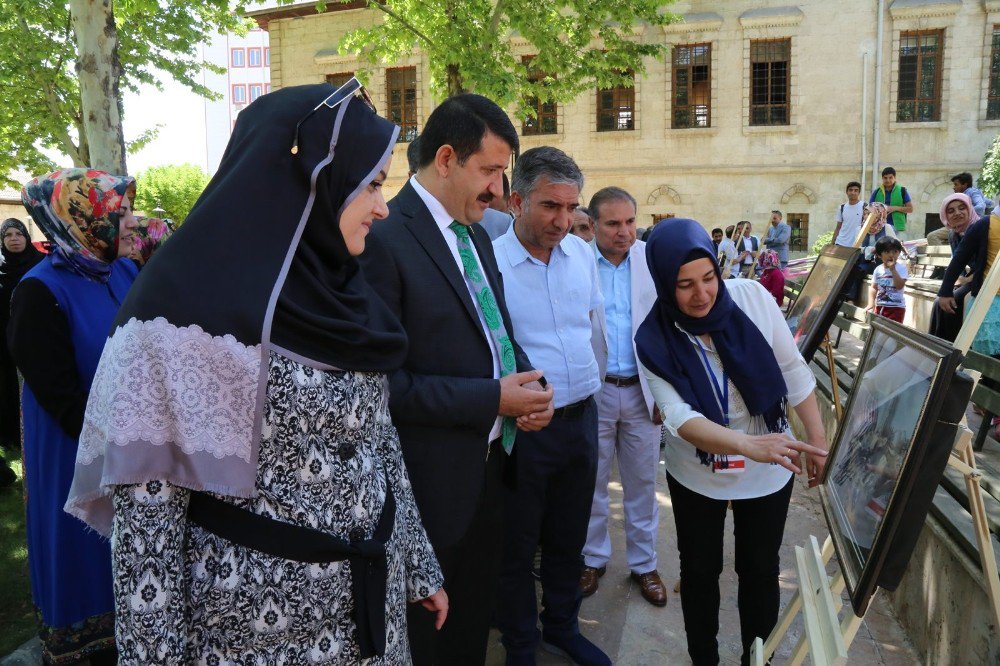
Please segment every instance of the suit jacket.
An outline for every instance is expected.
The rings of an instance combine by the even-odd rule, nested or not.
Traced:
[[[634,335],[639,326],[643,322],[650,311],[656,299],[655,287],[646,261],[645,242],[636,239],[629,251],[631,286],[631,315],[633,339],[632,346],[635,351]],[[602,379],[606,375],[609,349],[608,333],[605,313],[602,307],[593,321],[592,343]],[[639,380],[651,419],[655,403],[644,373],[640,371]],[[597,253],[596,243],[591,241]]]
[[[390,413],[399,434],[404,459],[425,528],[435,547],[446,547],[464,536],[483,490],[488,437],[497,416],[500,396],[499,380],[493,379],[494,364],[491,348],[465,280],[429,210],[409,183],[388,203],[389,215],[384,221],[376,221],[367,238],[365,251],[359,259],[366,278],[401,321],[410,342],[403,368],[390,374]],[[531,370],[530,363],[515,339],[492,246],[486,232],[476,223],[469,232],[513,343],[518,371]]]

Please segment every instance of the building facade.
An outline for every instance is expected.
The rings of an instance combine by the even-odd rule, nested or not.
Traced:
[[[941,199],[951,191],[950,176],[965,170],[977,175],[987,148],[1000,129],[1000,0],[806,0],[793,6],[779,0],[708,2],[689,0],[668,7],[684,20],[668,26],[637,26],[635,38],[667,44],[665,57],[648,59],[633,88],[593,91],[565,104],[540,105],[537,121],[520,123],[523,149],[546,144],[560,147],[575,158],[586,176],[584,199],[608,184],[624,187],[637,198],[641,227],[662,216],[694,217],[710,228],[748,219],[761,233],[773,209],[781,210],[794,229],[793,249],[806,250],[821,233],[831,231],[848,181],[861,181],[866,195],[879,183],[880,168],[891,164],[914,201],[908,231],[915,237],[937,227]],[[365,66],[354,56],[338,54],[338,41],[350,30],[382,19],[362,3],[329,6],[319,15],[313,2],[261,11],[250,14],[270,36],[272,86],[341,81]],[[406,141],[417,134],[436,103],[429,90],[428,58],[417,50],[400,62],[370,70],[369,90],[380,112],[404,127],[386,190],[391,193],[404,183]],[[530,58],[534,48],[516,35],[510,38],[516,54]]]
[[[212,174],[216,171],[229,140],[238,114],[248,104],[260,96],[270,91],[270,51],[268,33],[256,26],[244,37],[233,34],[219,35],[203,48],[203,56],[206,61],[225,67],[226,71],[222,74],[206,71],[204,77],[204,85],[213,91],[222,94],[221,100],[205,100],[206,146],[208,172]]]

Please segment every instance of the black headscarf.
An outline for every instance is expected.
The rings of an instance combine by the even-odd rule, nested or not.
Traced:
[[[6,297],[5,303],[8,303],[14,288],[27,271],[43,259],[45,255],[32,244],[30,235],[24,223],[16,218],[9,218],[0,225],[0,251],[3,257],[3,263],[0,267],[0,289]],[[17,229],[25,238],[25,249],[17,253],[10,251],[2,241],[4,234],[11,228]]]
[[[105,534],[111,525],[110,486],[159,479],[190,489],[237,497],[254,497],[270,354],[276,353],[318,369],[386,372],[402,366],[407,341],[401,324],[367,283],[347,247],[338,224],[345,208],[385,169],[399,130],[353,96],[332,109],[320,103],[335,90],[328,84],[285,88],[259,98],[241,113],[218,171],[184,223],[146,265],[122,305],[97,370],[81,435],[74,478],[65,509]],[[298,153],[291,153],[298,122]]]
[[[300,129],[297,155],[290,152],[296,123],[335,89],[328,84],[283,88],[260,98],[240,114],[220,167],[182,226],[146,266],[122,306],[115,324],[119,327],[133,317],[143,321],[162,317],[176,326],[197,325],[212,335],[231,335],[244,344],[272,344],[314,364],[361,371],[387,371],[399,368],[405,356],[406,337],[401,325],[365,281],[339,230],[340,213],[383,167],[393,147],[399,128],[379,117],[356,97],[332,110],[324,107],[306,119]]]
[[[670,383],[686,403],[712,421],[724,426],[725,421],[702,358],[687,334],[696,336],[709,334],[726,372],[740,393],[752,417],[759,422],[758,432],[783,432],[788,426],[785,412],[787,389],[782,373],[772,351],[758,328],[732,299],[719,272],[711,239],[699,222],[687,219],[672,219],[669,223],[655,226],[646,245],[647,261],[657,293],[657,300],[635,335],[637,354],[643,365]],[[694,318],[683,313],[676,302],[676,285],[680,267],[699,255],[709,258],[715,267],[718,290],[713,308],[704,317]],[[712,458],[708,453],[699,452],[705,463]]]

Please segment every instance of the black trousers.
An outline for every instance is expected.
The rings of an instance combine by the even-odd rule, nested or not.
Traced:
[[[681,601],[689,654],[695,666],[719,664],[718,641],[720,593],[719,578],[723,564],[723,540],[727,501],[712,499],[685,487],[668,473],[667,478],[678,537],[682,588]],[[780,491],[758,498],[732,501],[735,539],[735,567],[739,580],[738,605],[743,653],[741,664],[748,665],[751,645],[756,637],[767,638],[776,624],[779,610],[779,553],[794,477]]]
[[[484,488],[478,507],[467,532],[458,542],[446,547],[434,547],[444,575],[444,588],[449,597],[449,615],[440,632],[433,627],[436,616],[418,604],[409,604],[407,618],[411,652],[415,666],[477,666],[485,663],[490,625],[495,608],[498,570],[502,543],[502,501],[501,484],[506,456],[498,439],[491,443]]]
[[[577,617],[582,598],[579,583],[583,565],[582,550],[586,540],[597,470],[597,412],[595,400],[589,397],[582,413],[570,418],[554,418],[549,426],[538,432],[518,434],[513,456],[517,475],[515,487],[505,487],[504,549],[497,609],[497,622],[504,646],[511,653],[533,652],[539,638],[536,590],[532,570],[536,549],[541,545],[542,624],[549,635],[567,636],[579,633]]]
[[[955,314],[947,313],[940,308],[936,298],[933,305],[929,332],[933,335],[952,342],[955,340],[964,320],[964,300],[967,294],[971,292],[972,284],[968,283],[954,290],[953,295],[956,301],[957,306]]]
[[[0,445],[12,450],[19,450],[21,446],[21,420],[20,389],[16,367],[4,342],[0,352]]]

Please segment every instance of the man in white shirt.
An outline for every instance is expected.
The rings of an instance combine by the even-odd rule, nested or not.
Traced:
[[[853,247],[860,231],[863,220],[864,202],[860,201],[861,185],[858,181],[852,181],[847,184],[846,193],[848,198],[847,202],[840,205],[835,216],[836,224],[834,232],[834,243],[839,246]]]
[[[735,229],[734,225],[729,225],[726,229],[725,235],[719,244],[720,270],[724,278],[738,277],[739,252],[733,238]]]
[[[581,239],[569,233],[584,177],[571,157],[553,147],[537,147],[522,154],[514,166],[511,200],[515,220],[513,227],[493,244],[516,336],[534,366],[544,371],[548,386],[552,388],[555,411],[549,425],[541,431],[521,433],[513,455],[517,478],[516,487],[505,489],[504,545],[496,618],[507,654],[506,665],[535,665],[535,649],[539,639],[537,601],[532,571],[536,548],[541,545],[541,582],[543,593],[542,638],[545,649],[570,657],[574,663],[598,666],[611,664],[606,654],[581,635],[577,617],[582,597],[578,584],[582,569],[581,552],[586,538],[597,465],[597,410],[593,396],[602,388],[597,363],[591,344],[593,314],[602,307],[602,295],[592,248]]]
[[[753,277],[748,274],[755,262],[760,247],[760,241],[758,237],[751,235],[752,227],[750,221],[741,221],[738,225],[739,229],[737,232],[738,236],[736,241],[738,254],[738,273],[737,277]]]
[[[579,584],[585,597],[594,593],[610,559],[612,548],[608,528],[608,487],[613,459],[616,455],[624,494],[627,563],[644,599],[656,607],[667,604],[667,591],[657,571],[656,545],[659,515],[656,489],[661,421],[644,377],[639,371],[635,350],[634,332],[646,317],[656,299],[656,292],[646,262],[644,241],[636,240],[636,202],[628,192],[618,187],[605,187],[593,195],[589,207],[597,218],[594,247],[604,300],[603,316],[595,318],[594,350],[603,378],[602,390],[597,396],[599,445],[598,471],[584,555],[584,570]]]

